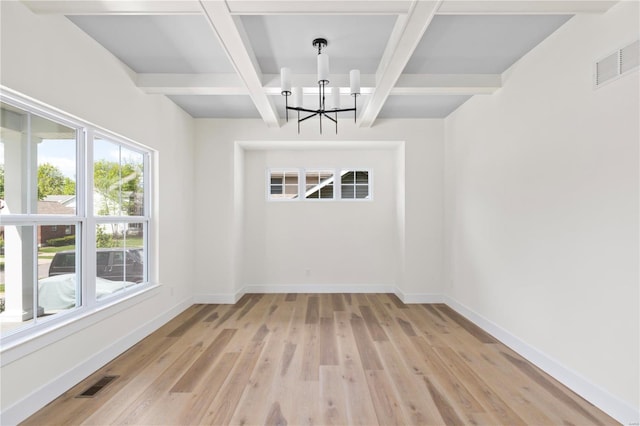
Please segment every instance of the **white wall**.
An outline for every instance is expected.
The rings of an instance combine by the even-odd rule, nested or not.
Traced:
[[[357,287],[376,288],[386,292],[394,287],[398,265],[399,240],[396,211],[396,184],[395,155],[399,144],[395,143],[386,150],[365,149],[357,150],[250,150],[245,153],[244,215],[243,274],[240,279],[245,285],[276,290],[282,286],[294,286],[313,293],[319,286],[328,287],[335,291],[348,291]],[[370,170],[370,180],[373,197],[372,201],[320,201],[266,202],[265,172],[269,167],[280,168],[304,167],[309,168]]]
[[[447,294],[459,305],[535,349],[577,377],[582,377],[600,389],[601,403],[610,393],[612,410],[627,415],[626,421],[637,421],[639,394],[639,275],[638,271],[639,85],[638,71],[594,91],[592,78],[593,62],[639,38],[638,2],[621,2],[603,15],[576,16],[506,72],[504,88],[492,96],[473,98],[446,119],[446,166]]]
[[[375,290],[376,285],[394,285],[410,300],[426,300],[442,293],[443,120],[381,120],[371,129],[359,129],[347,120],[340,122],[339,135],[319,135],[315,123],[303,123],[302,135],[297,135],[295,122],[278,129],[267,129],[261,120],[211,120],[196,120],[196,189],[201,195],[196,202],[197,246],[197,264],[207,266],[197,270],[195,298],[200,301],[231,301],[247,286],[315,285],[326,284],[337,285],[346,290],[351,285],[363,285]],[[266,166],[293,165],[294,159],[303,166],[314,164],[356,166],[371,164],[375,169],[375,195],[372,203],[266,203],[264,192]],[[348,227],[345,223],[331,232],[309,231],[309,240],[292,234],[308,227],[307,218],[320,223],[323,216],[337,225],[339,214],[345,214],[349,223],[360,220],[351,230],[357,239],[340,248],[339,240]],[[301,259],[302,250],[295,253],[301,263],[290,269],[285,267],[285,262],[271,263],[274,249],[292,254],[295,249],[287,245],[293,241],[311,250],[315,240],[317,260],[306,266]],[[368,256],[358,257],[355,268],[344,265],[322,271],[321,263],[336,264],[350,250],[362,248],[365,242],[370,245]],[[288,223],[293,228],[284,235],[280,233]],[[278,150],[282,143],[293,150]],[[325,249],[336,246],[336,253]]]
[[[1,44],[2,60],[0,74],[2,85],[155,149],[158,153],[154,178],[157,190],[154,196],[157,258],[155,276],[158,282],[165,285],[134,301],[95,316],[103,319],[88,328],[79,329],[72,335],[50,344],[13,362],[7,363],[7,351],[3,349],[3,359],[1,388],[2,424],[8,424],[25,414],[25,409],[36,410],[41,403],[61,392],[116,354],[190,303],[194,276],[193,215],[194,196],[193,183],[193,119],[163,96],[147,96],[135,87],[126,69],[110,54],[63,16],[33,15],[21,2],[3,2],[1,6]],[[49,341],[51,335],[40,338]]]

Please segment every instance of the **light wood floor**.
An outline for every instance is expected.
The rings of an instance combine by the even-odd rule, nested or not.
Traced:
[[[336,424],[389,425],[393,424],[582,425],[617,424],[613,420],[462,317],[446,305],[405,305],[393,295],[333,294],[279,294],[275,295],[246,295],[235,305],[195,305],[25,421],[27,425],[70,424],[164,424],[272,424],[277,425]],[[92,398],[76,398],[104,375],[119,376]]]

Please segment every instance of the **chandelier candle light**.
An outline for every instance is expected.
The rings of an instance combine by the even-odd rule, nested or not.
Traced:
[[[292,89],[291,76],[291,70],[288,68],[281,68],[281,94],[285,96],[286,120],[288,123],[288,110],[297,111],[298,131],[298,135],[300,132],[300,123],[313,117],[319,116],[320,134],[322,134],[322,120],[323,116],[335,123],[337,135],[338,112],[354,112],[354,123],[357,118],[357,96],[360,95],[360,70],[350,70],[350,93],[354,100],[354,108],[340,108],[340,87],[335,87],[331,88],[331,92],[333,101],[333,108],[326,108],[325,99],[326,88],[329,82],[329,58],[327,54],[322,52],[322,48],[326,47],[328,43],[326,39],[322,38],[317,38],[313,40],[312,45],[318,49],[317,62],[317,71],[319,102],[317,109],[308,109],[303,106],[303,90],[300,86]],[[288,98],[293,95],[293,106],[289,106]],[[310,113],[306,116],[300,119],[300,112]]]

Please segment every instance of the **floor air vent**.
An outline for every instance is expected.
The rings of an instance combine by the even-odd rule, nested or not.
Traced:
[[[104,388],[117,378],[120,376],[105,376],[100,379],[93,385],[77,396],[77,398],[91,398],[93,397]]]
[[[594,75],[595,77],[594,86],[597,88],[620,77],[628,72],[638,68],[640,61],[640,39],[620,49],[596,62]]]

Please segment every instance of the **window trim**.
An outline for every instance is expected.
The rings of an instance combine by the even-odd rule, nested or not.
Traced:
[[[67,224],[76,226],[76,232],[80,234],[80,241],[76,243],[76,249],[82,259],[77,273],[80,280],[81,298],[80,306],[46,317],[35,317],[33,324],[25,324],[0,336],[2,365],[6,364],[5,353],[15,347],[43,337],[61,328],[73,329],[86,327],[82,320],[112,306],[120,306],[130,299],[146,293],[157,287],[155,273],[156,267],[151,248],[155,243],[156,236],[149,233],[154,229],[153,196],[154,158],[158,153],[151,148],[41,102],[0,85],[0,102],[22,110],[76,130],[76,215],[39,215],[28,207],[26,213],[2,215],[2,226],[30,225],[35,226],[50,224],[62,225]],[[100,300],[96,300],[96,287],[95,242],[95,225],[102,217],[95,216],[93,210],[93,144],[97,135],[124,146],[131,150],[143,155],[144,178],[143,176],[144,216],[110,217],[120,222],[134,222],[143,224],[145,255],[145,282],[122,289],[115,295]],[[59,340],[74,332],[60,332]],[[37,290],[38,279],[33,284]]]

